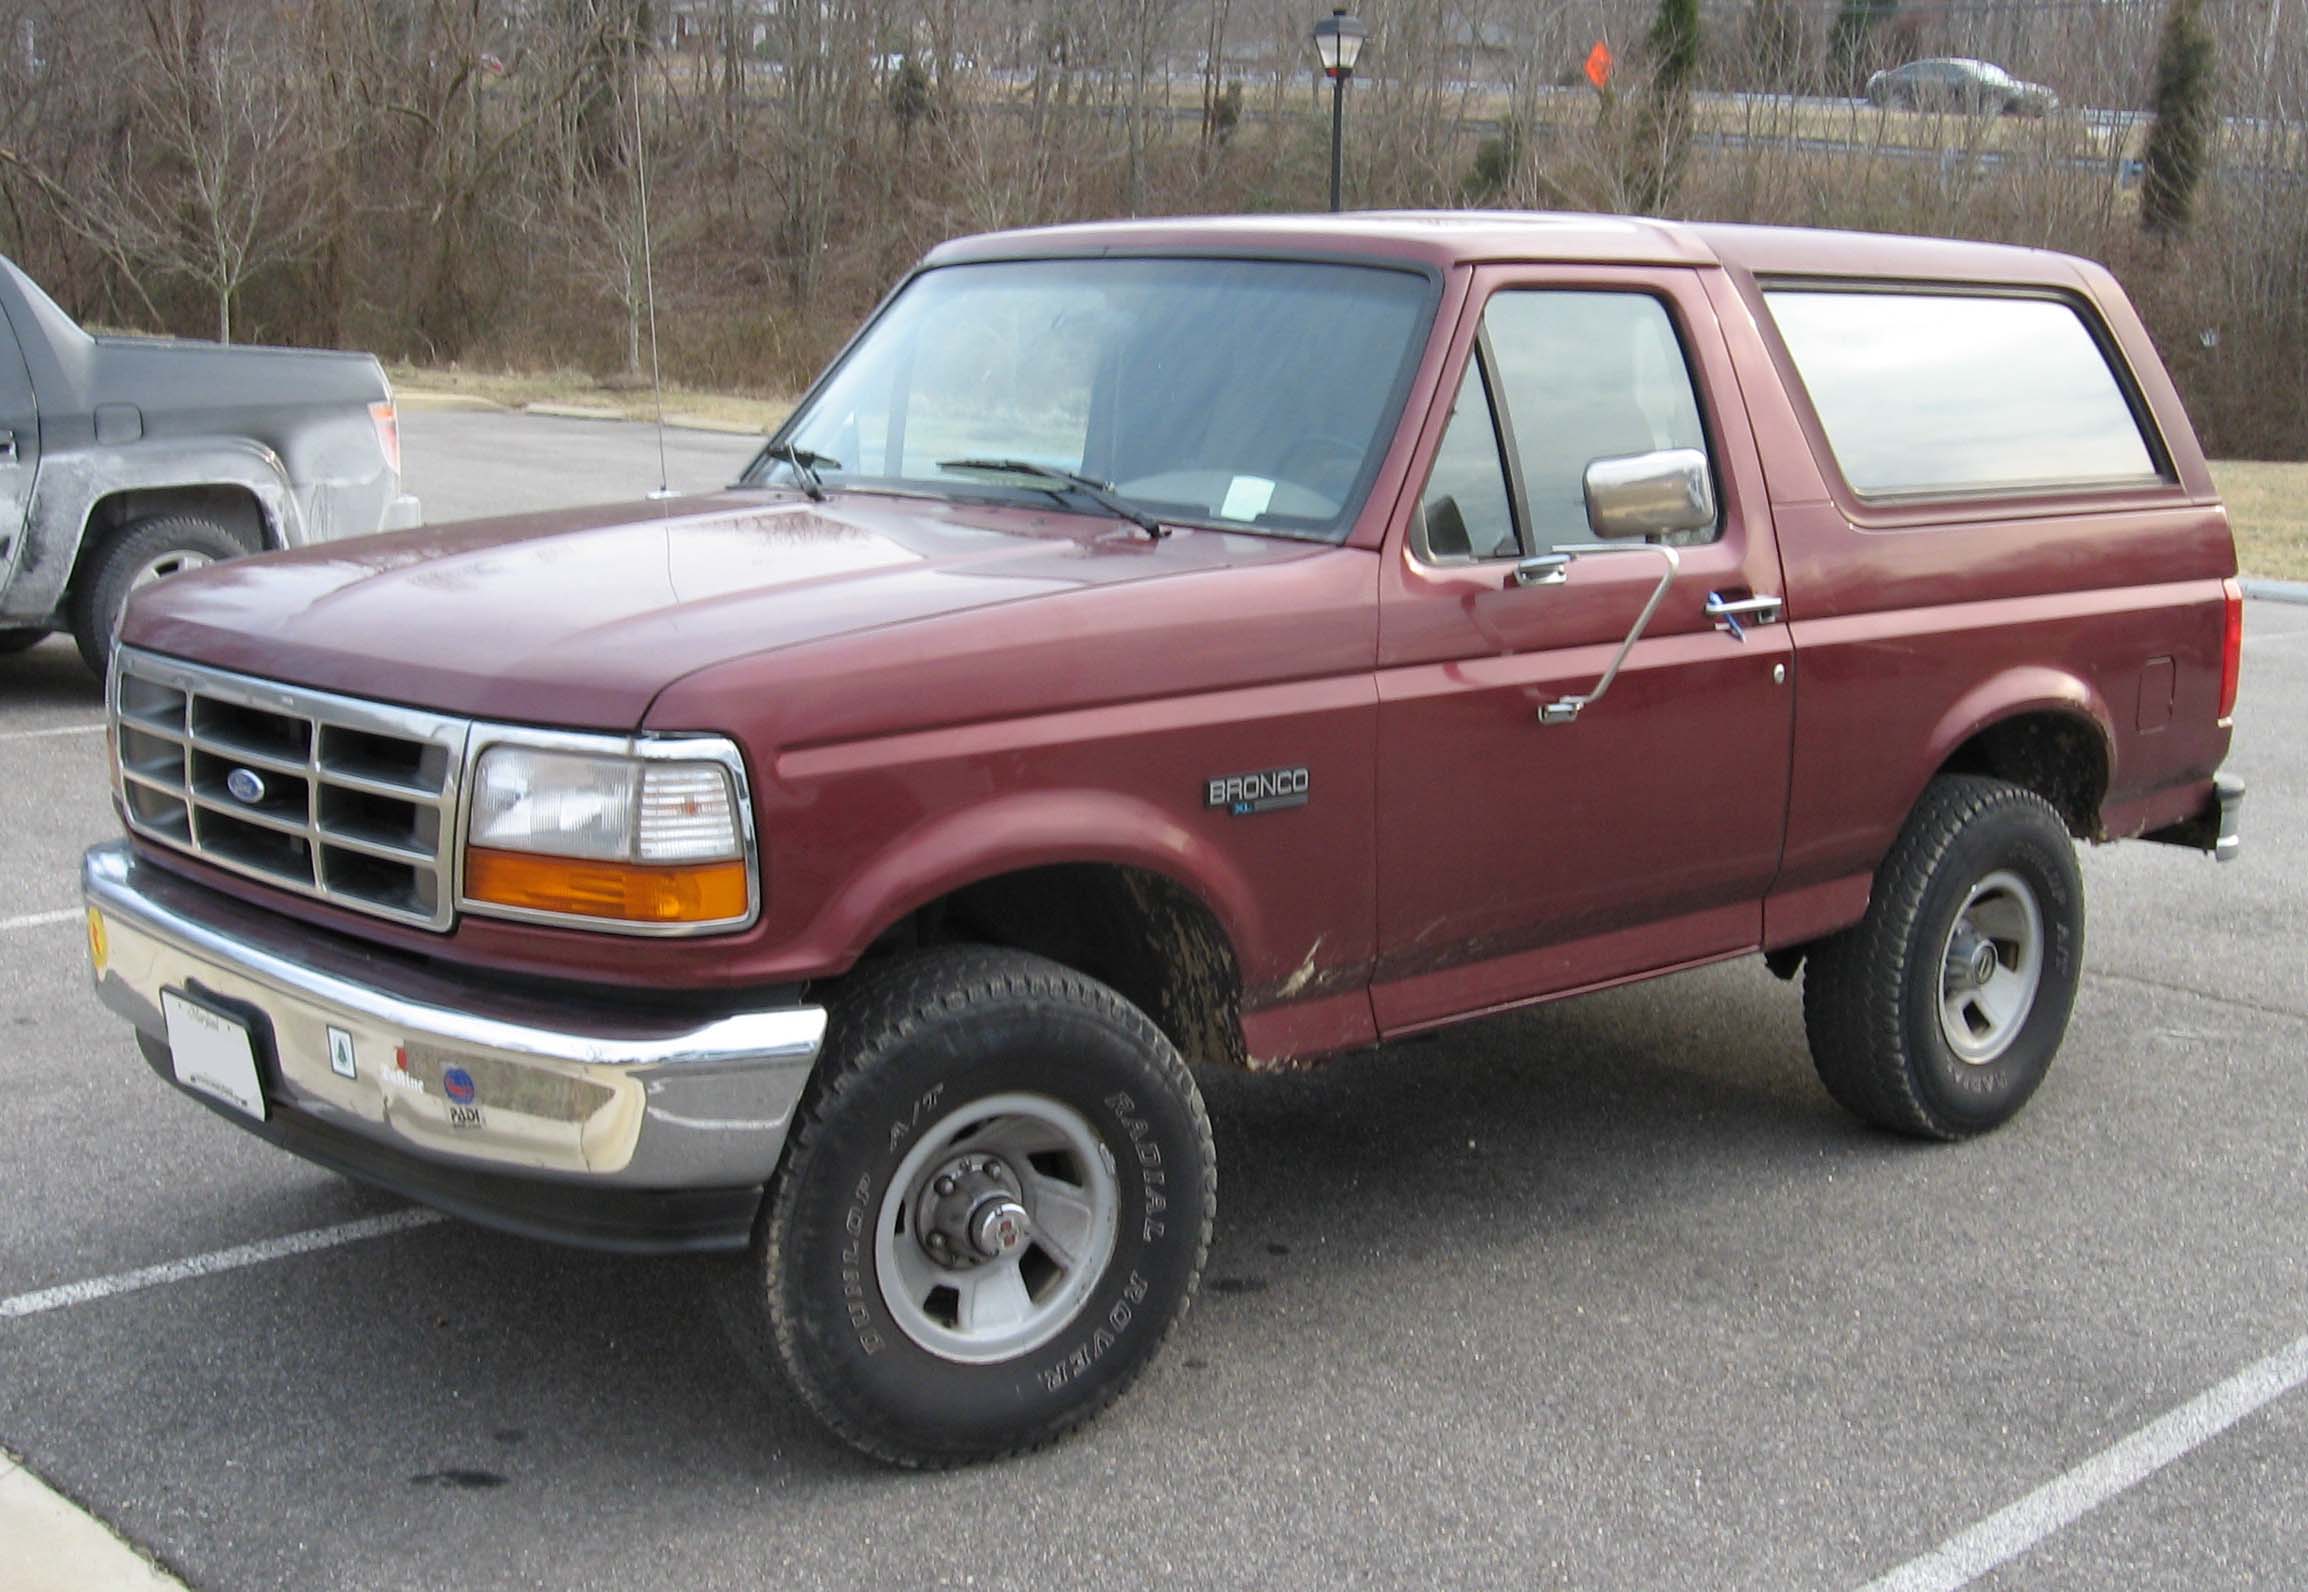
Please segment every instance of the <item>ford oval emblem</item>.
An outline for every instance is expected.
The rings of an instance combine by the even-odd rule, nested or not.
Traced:
[[[225,781],[226,787],[231,796],[243,804],[254,805],[262,801],[266,793],[267,788],[261,776],[253,770],[245,767],[236,767],[230,771]]]

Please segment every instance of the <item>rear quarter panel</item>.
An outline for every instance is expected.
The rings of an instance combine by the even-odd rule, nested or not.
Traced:
[[[1886,504],[1861,501],[1842,479],[1752,274],[1728,272],[1718,287],[1719,307],[1766,464],[1786,581],[1786,614],[1797,659],[1798,700],[1787,848],[1766,940],[1783,945],[1842,925],[1864,909],[1869,878],[1928,781],[1967,738],[2000,720],[2043,709],[2091,723],[2108,753],[2109,782],[2096,839],[2139,834],[2199,805],[2231,736],[2217,715],[2226,581],[2236,570],[2232,537],[2193,431],[2136,315],[2106,272],[2077,262],[2067,292],[2102,323],[2168,463],[2168,480],[2146,488]]]

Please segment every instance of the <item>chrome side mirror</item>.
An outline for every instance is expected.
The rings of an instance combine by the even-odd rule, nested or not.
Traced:
[[[1589,531],[1599,539],[1618,540],[1704,530],[1716,523],[1716,505],[1706,456],[1697,449],[1681,448],[1593,460],[1585,467],[1583,482]]]

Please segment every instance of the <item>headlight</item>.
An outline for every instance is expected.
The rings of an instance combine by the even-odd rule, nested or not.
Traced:
[[[474,908],[668,931],[733,926],[750,918],[754,899],[734,747],[708,743],[720,755],[693,761],[677,757],[639,757],[500,743],[481,754],[472,781],[462,895]]]

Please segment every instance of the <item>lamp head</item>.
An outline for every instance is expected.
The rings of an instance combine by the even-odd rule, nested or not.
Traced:
[[[1325,75],[1335,80],[1352,78],[1366,37],[1366,28],[1361,20],[1340,7],[1315,24],[1312,35]]]

